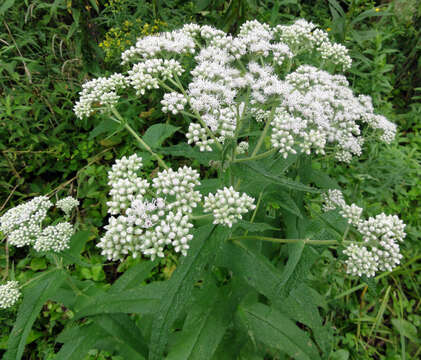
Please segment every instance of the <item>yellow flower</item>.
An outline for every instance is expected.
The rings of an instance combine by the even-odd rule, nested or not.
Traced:
[[[375,11],[378,12],[380,11],[380,8],[375,8]]]
[[[329,32],[330,30],[331,32],[331,28],[329,26],[326,30]]]

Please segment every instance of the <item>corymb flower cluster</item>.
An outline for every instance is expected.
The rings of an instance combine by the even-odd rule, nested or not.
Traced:
[[[63,222],[43,228],[43,223],[47,216],[47,212],[54,205],[46,196],[40,196],[9,210],[0,217],[0,230],[7,238],[9,244],[17,247],[21,247],[29,245],[34,247],[35,251],[48,251],[59,252],[68,248],[70,239],[74,231],[73,225],[68,222]],[[73,208],[78,205],[78,201],[70,197],[57,201],[56,206],[62,210],[68,216]]]
[[[106,111],[117,105],[119,97],[132,88],[138,96],[159,88],[166,91],[161,102],[163,112],[168,112],[174,115],[182,112],[191,119],[186,135],[189,144],[194,144],[202,151],[211,151],[225,142],[227,138],[236,136],[238,143],[247,142],[248,138],[242,135],[241,129],[253,120],[263,127],[267,125],[272,147],[285,157],[296,152],[323,154],[330,148],[339,161],[348,162],[355,156],[360,156],[364,141],[362,126],[369,127],[379,134],[380,140],[387,142],[393,141],[397,127],[381,115],[375,114],[370,96],[354,95],[345,76],[324,71],[324,67],[344,71],[352,65],[346,47],[330,42],[327,33],[306,20],[298,20],[290,25],[279,25],[273,28],[257,21],[249,21],[241,26],[238,36],[234,37],[212,27],[189,24],[178,30],[144,37],[122,55],[123,65],[133,64],[127,74],[114,74],[107,78],[95,79],[85,84],[75,107],[76,115],[80,118],[90,116],[95,110]],[[190,81],[187,85],[181,77],[186,72]]]
[[[395,215],[387,215],[383,213],[367,219],[362,218],[363,209],[355,204],[347,205],[340,190],[329,190],[325,197],[324,211],[328,211],[339,207],[342,216],[347,219],[349,224],[353,226],[357,232],[361,234],[362,242],[354,243],[347,246],[344,252],[348,257],[346,261],[347,268],[347,272],[352,275],[372,277],[379,271],[390,271],[400,263],[401,257],[399,243],[403,241],[406,235],[405,231],[405,224]]]
[[[0,286],[0,309],[4,309],[8,308],[12,306],[16,303],[19,298],[21,294],[19,289],[19,285],[17,281],[9,281],[5,284]]]
[[[176,171],[172,169],[167,169],[157,173],[151,182],[142,178],[140,172],[142,165],[142,159],[135,154],[116,161],[108,175],[111,199],[108,203],[108,210],[111,215],[108,225],[105,226],[106,232],[98,244],[106,258],[116,260],[130,254],[134,257],[144,255],[152,258],[165,256],[165,249],[169,247],[178,253],[186,255],[193,236],[190,231],[193,226],[192,221],[192,212],[202,200],[202,195],[195,188],[200,184],[198,171],[186,166],[181,167]],[[244,213],[254,208],[253,199],[244,194],[242,195],[232,188],[217,191],[216,195],[210,194],[205,200],[205,210],[213,212],[215,222],[230,226],[241,218]]]

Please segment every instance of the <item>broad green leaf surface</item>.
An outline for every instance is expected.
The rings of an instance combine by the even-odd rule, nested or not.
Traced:
[[[169,124],[165,124],[159,123],[161,124],[156,124],[149,127],[145,133],[142,138],[150,147],[155,148],[161,146],[164,141],[168,138],[172,136],[179,128]]]
[[[9,337],[8,350],[4,356],[3,360],[21,359],[23,353],[27,338],[31,330],[33,324],[46,300],[56,291],[64,280],[64,276],[61,270],[54,269],[29,285],[23,290],[23,301],[19,308],[15,324]]]
[[[162,360],[168,340],[172,325],[183,309],[190,298],[194,284],[200,278],[205,267],[208,262],[213,260],[217,252],[220,243],[226,237],[227,231],[225,228],[207,225],[197,229],[194,233],[194,239],[188,256],[182,258],[181,262],[171,277],[167,282],[167,286],[162,298],[160,305],[157,309],[157,315],[152,327],[149,358],[151,360]]]
[[[95,347],[97,343],[107,337],[108,334],[98,325],[92,322],[91,324],[74,328],[69,331],[66,331],[59,335],[56,342],[65,342],[55,358],[55,360],[80,360],[84,358],[88,351]]]
[[[306,333],[295,325],[292,321],[275,309],[261,303],[257,303],[249,306],[240,306],[238,314],[249,334],[257,342],[278,350],[289,355],[294,359],[301,360],[316,360],[320,358],[317,348]]]
[[[128,359],[139,360],[146,359],[148,352],[148,350],[146,342],[140,330],[129,316],[125,314],[113,314],[111,315],[101,315],[95,318],[95,323],[99,325],[111,338],[113,338],[118,346],[115,350],[122,355],[127,354],[124,358]]]
[[[74,320],[87,316],[101,314],[126,313],[137,313],[144,314],[156,311],[162,296],[164,296],[166,288],[166,284],[162,282],[155,282],[141,287],[123,291],[102,294],[90,300],[87,306],[82,308],[76,312]]]
[[[211,359],[223,337],[231,321],[239,302],[243,296],[245,291],[244,287],[240,288],[231,284],[223,288],[218,288],[215,286],[206,286],[202,291],[201,297],[189,311],[182,331],[176,344],[171,348],[166,360],[194,360]]]
[[[151,271],[152,271],[153,267],[157,265],[157,261],[150,261],[148,260],[141,263],[135,265],[130,268],[122,275],[117,279],[108,291],[109,294],[116,293],[136,287],[140,286],[143,281],[149,276]]]

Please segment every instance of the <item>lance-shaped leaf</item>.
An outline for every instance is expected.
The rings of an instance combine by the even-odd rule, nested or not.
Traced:
[[[157,311],[157,315],[152,327],[149,358],[151,360],[162,360],[165,351],[172,325],[186,305],[191,296],[192,290],[196,281],[200,279],[207,263],[213,260],[221,243],[227,235],[227,229],[220,227],[216,227],[213,225],[206,225],[194,231],[192,245],[186,257],[184,257],[170,279],[163,295],[161,303]]]
[[[277,350],[290,356],[294,359],[301,360],[316,360],[320,358],[317,348],[310,338],[307,333],[300,329],[294,322],[274,308],[268,306],[260,303],[241,306],[238,312],[238,316],[246,328],[248,333],[256,342]]]
[[[9,337],[8,350],[4,356],[3,360],[21,359],[27,339],[33,324],[39,313],[43,305],[61,284],[65,278],[63,272],[60,270],[56,269],[46,273],[23,290],[23,301],[19,308],[15,324]]]

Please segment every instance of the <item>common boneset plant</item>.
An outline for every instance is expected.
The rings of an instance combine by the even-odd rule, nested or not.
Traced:
[[[372,277],[379,271],[391,271],[402,259],[398,245],[405,238],[404,223],[396,216],[383,214],[363,219],[363,209],[355,204],[347,205],[340,189],[328,189],[336,182],[312,168],[312,162],[336,161],[347,163],[362,153],[365,139],[392,142],[397,127],[381,115],[375,113],[369,96],[354,95],[345,76],[339,73],[351,68],[351,60],[344,46],[330,42],[327,33],[305,20],[299,20],[291,25],[279,25],[273,28],[255,21],[246,22],[235,37],[209,26],[189,24],[178,30],[140,38],[134,46],[122,54],[122,64],[127,71],[85,82],[74,110],[79,119],[100,113],[129,131],[141,149],[139,153],[117,160],[109,172],[108,226],[97,245],[106,259],[124,261],[125,257],[157,259],[174,252],[183,255],[173,276],[167,282],[139,285],[152,265],[142,262],[137,273],[122,276],[108,291],[111,300],[105,299],[101,291],[77,311],[75,319],[92,316],[91,326],[80,325],[77,334],[63,346],[61,353],[71,350],[73,342],[88,336],[90,329],[100,334],[92,346],[101,347],[100,337],[114,335],[102,325],[105,321],[128,322],[141,341],[142,346],[134,344],[125,335],[121,340],[137,354],[150,359],[184,359],[189,358],[220,359],[225,352],[248,353],[264,356],[285,353],[295,358],[306,359],[329,355],[332,329],[323,325],[317,306],[308,294],[315,291],[305,282],[321,245],[336,246],[345,257],[344,270],[350,275]],[[138,134],[131,120],[125,118],[121,101],[139,101],[147,93],[152,93],[163,113],[168,113],[175,123],[184,125],[186,143],[163,147],[163,142],[179,129],[169,124],[157,124],[150,127],[143,137]],[[142,319],[150,317],[152,326],[150,335],[145,335],[130,318],[111,313],[139,313]],[[166,155],[193,159],[203,165],[200,169],[185,165],[173,170],[167,164]],[[314,219],[305,202],[323,200],[326,213],[318,215],[321,220]],[[151,156],[161,169],[150,177],[142,171],[143,161]],[[271,261],[273,252],[285,257],[285,267],[274,265]],[[182,332],[168,345],[175,321]],[[342,216],[346,221],[327,226],[333,215]],[[217,176],[206,179],[206,169],[216,169]],[[297,326],[296,320],[307,326],[307,333]],[[61,205],[64,211],[74,203],[69,201]],[[125,353],[120,347],[112,347],[116,352]],[[196,328],[196,321],[202,321],[202,328]],[[133,305],[120,307],[119,301]],[[316,194],[313,200],[305,194]],[[283,251],[282,243],[290,244]],[[83,293],[83,284],[76,290]],[[138,280],[131,284],[131,276]]]

